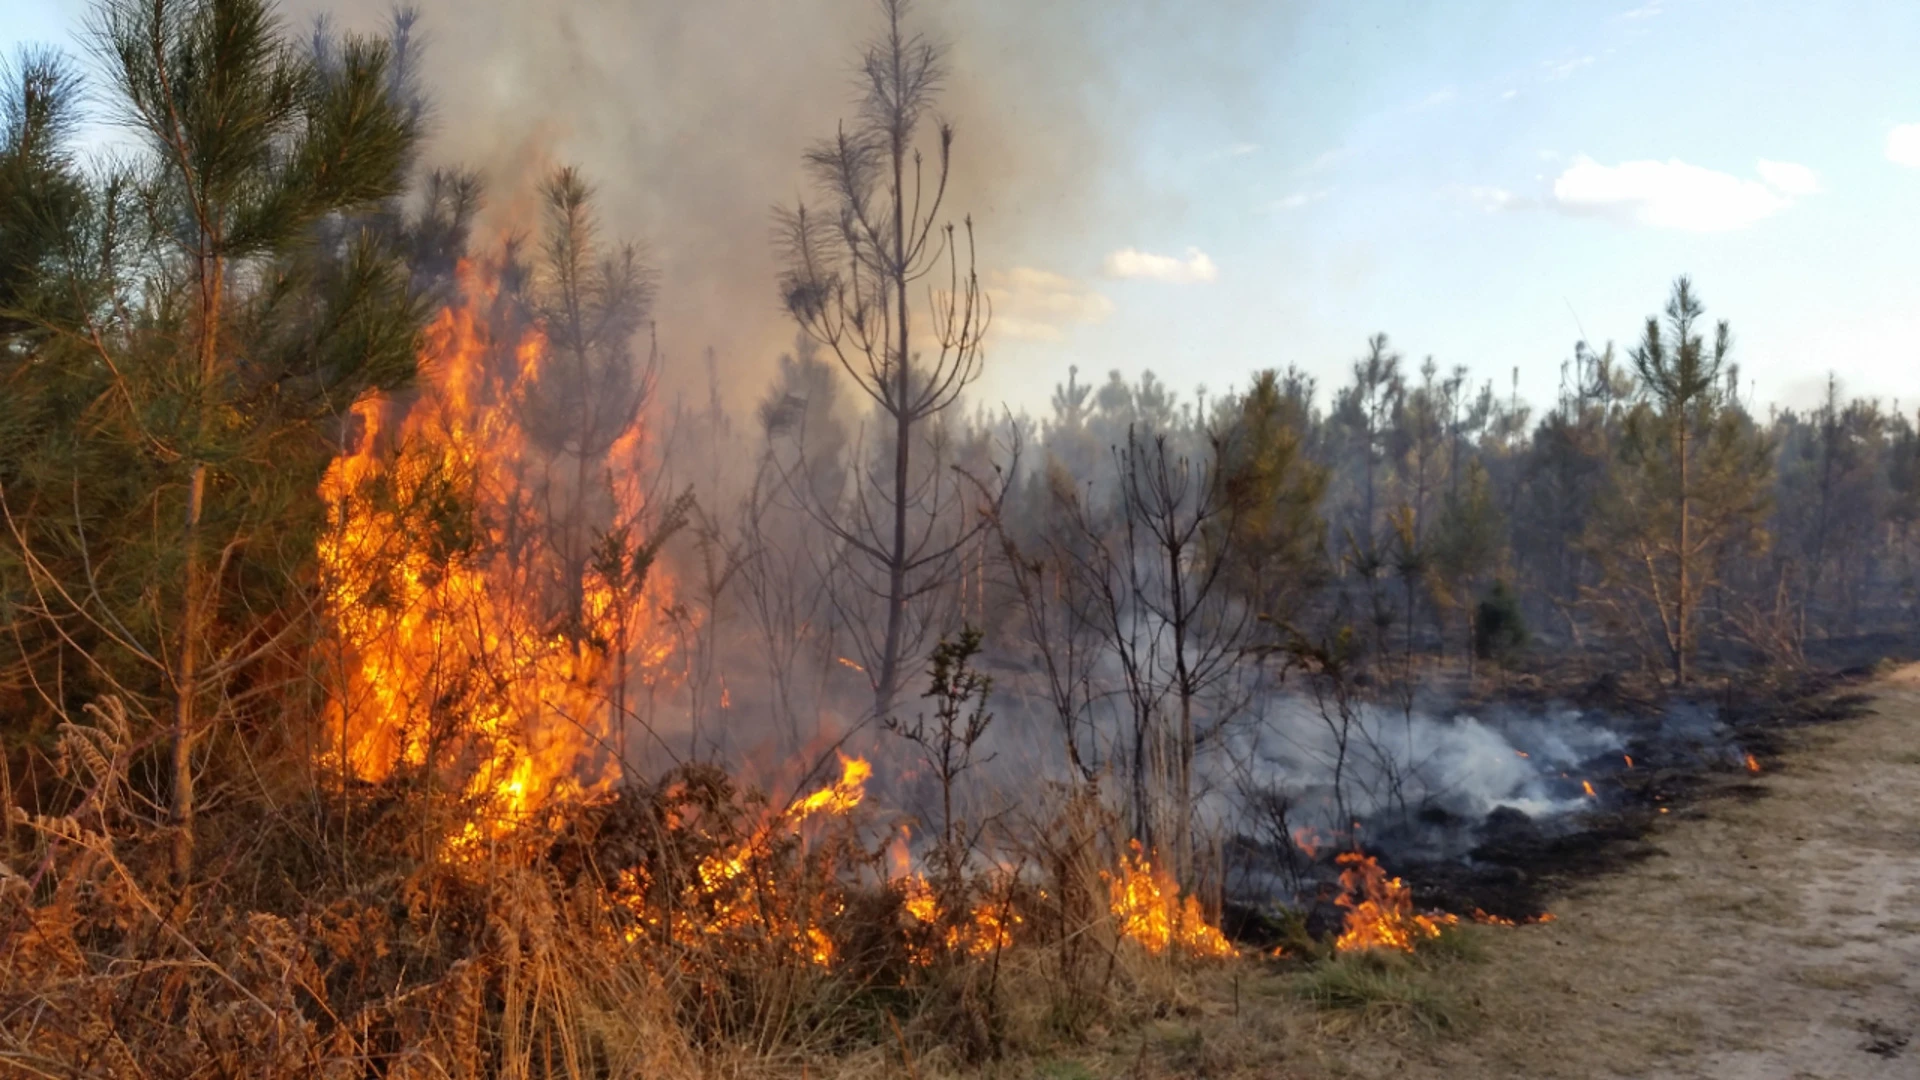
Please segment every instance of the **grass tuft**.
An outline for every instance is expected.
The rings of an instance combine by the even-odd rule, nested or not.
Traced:
[[[1375,951],[1340,955],[1314,966],[1296,980],[1298,995],[1324,1011],[1344,1015],[1369,1028],[1422,1029],[1430,1033],[1455,1030],[1464,1023],[1464,1011],[1458,999],[1434,980],[1434,971],[1402,956]]]

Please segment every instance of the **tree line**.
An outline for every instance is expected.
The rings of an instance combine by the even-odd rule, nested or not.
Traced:
[[[1325,674],[1514,667],[1532,650],[1592,649],[1683,686],[1707,665],[1798,664],[1851,638],[1905,632],[1917,598],[1911,525],[1920,506],[1920,430],[1899,409],[1830,392],[1813,410],[1764,409],[1742,394],[1734,337],[1683,276],[1624,349],[1578,344],[1544,413],[1461,368],[1410,362],[1383,333],[1367,338],[1345,384],[1325,389],[1296,369],[1260,371],[1226,392],[1181,394],[1150,373],[1085,382],[1074,366],[1040,414],[987,408],[967,397],[990,345],[990,297],[976,278],[973,223],[946,210],[955,128],[933,118],[947,58],[888,0],[880,34],[860,52],[858,114],[804,157],[815,194],[776,215],[780,299],[797,331],[753,417],[657,398],[650,318],[656,280],[634,248],[602,236],[587,179],[566,168],[547,179],[537,237],[475,240],[481,179],[418,160],[424,105],[410,15],[381,35],[293,35],[260,0],[102,4],[95,43],[112,105],[139,139],[128,158],[87,163],[72,145],[84,90],[72,64],[51,52],[23,52],[7,70],[0,142],[0,508],[1,700],[12,750],[34,747],[84,704],[110,692],[128,702],[148,740],[146,789],[177,838],[176,873],[193,872],[197,777],[310,769],[329,679],[317,551],[330,522],[321,476],[362,434],[355,403],[410,392],[427,322],[451,301],[458,264],[483,259],[499,271],[492,324],[538,328],[556,359],[500,393],[539,449],[514,476],[515,499],[541,507],[545,526],[498,542],[532,563],[551,625],[611,660],[596,677],[622,728],[638,721],[626,628],[604,641],[584,629],[587,581],[637,592],[656,559],[675,566],[683,678],[670,705],[696,757],[767,726],[797,747],[845,709],[907,731],[915,671],[938,654],[946,684],[971,686],[973,655],[1041,703],[1069,773],[1119,784],[1142,837],[1165,836],[1183,881],[1191,879],[1195,759],[1292,665]],[[481,557],[471,495],[450,475],[406,488],[408,520],[442,567]],[[621,517],[610,449],[641,422],[665,433],[646,513]]]

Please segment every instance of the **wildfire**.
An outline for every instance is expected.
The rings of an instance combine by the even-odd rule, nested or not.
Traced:
[[[1585,795],[1590,798],[1597,798],[1597,794],[1591,782],[1583,779],[1581,782]]]
[[[814,817],[843,817],[862,803],[872,766],[864,758],[841,758],[841,777],[816,791],[798,798],[768,818],[737,844],[702,859],[694,876],[675,898],[674,934],[717,942],[746,937],[769,941],[819,966],[829,966],[836,957],[833,942],[819,925],[824,918],[839,912],[821,897],[793,897],[760,869],[769,862],[775,844],[798,834],[802,825]],[[648,904],[649,881],[643,870],[627,870],[616,881],[614,898],[638,919],[627,935],[629,941],[638,941],[645,931],[665,929],[659,905]]]
[[[1472,921],[1477,924],[1501,927],[1513,927],[1524,925],[1544,924],[1554,922],[1556,917],[1551,912],[1544,912],[1532,918],[1516,920],[1489,913],[1477,908],[1472,912]]]
[[[1012,946],[1014,929],[1023,924],[1023,918],[1007,904],[989,898],[971,909],[963,918],[950,920],[940,939],[949,952],[962,952],[974,957],[987,956]],[[922,876],[913,872],[900,882],[904,908],[918,925],[929,928],[939,927],[944,920],[941,906],[933,886]],[[909,944],[909,957],[914,964],[925,967],[934,960],[934,948]]]
[[[1746,767],[1750,773],[1757,774],[1761,771],[1761,767],[1755,756],[1751,753],[1745,754],[1745,763]]]
[[[1310,860],[1316,859],[1320,850],[1325,846],[1325,840],[1316,830],[1308,826],[1298,826],[1291,831],[1291,839],[1294,847]]]
[[[1375,859],[1357,852],[1343,852],[1336,861],[1345,868],[1339,877],[1343,892],[1336,902],[1347,911],[1344,928],[1335,943],[1336,949],[1347,952],[1383,947],[1412,953],[1418,942],[1438,937],[1445,928],[1458,924],[1458,917],[1450,914],[1419,915],[1412,910],[1411,894],[1400,878],[1388,876]]]
[[[628,682],[651,682],[663,669],[672,646],[651,618],[671,591],[657,567],[647,574],[604,541],[644,516],[645,430],[634,425],[593,464],[539,447],[524,425],[528,401],[548,360],[548,343],[537,327],[503,331],[497,282],[470,264],[461,265],[461,298],[440,312],[425,334],[419,392],[409,403],[370,396],[352,408],[363,428],[353,450],[332,462],[320,485],[330,525],[319,543],[323,598],[343,687],[329,706],[331,744],[325,763],[352,777],[376,782],[403,768],[459,776],[472,814],[463,843],[497,835],[558,792],[599,787],[614,778],[611,748]],[[569,520],[551,521],[528,493],[530,479],[565,472],[572,485],[552,488]]]
[[[1118,874],[1106,875],[1110,892],[1110,912],[1121,933],[1156,956],[1173,949],[1199,956],[1230,957],[1237,953],[1218,929],[1207,922],[1196,897],[1189,895],[1182,899],[1170,875],[1148,858],[1138,840],[1130,841],[1130,852],[1122,854]]]

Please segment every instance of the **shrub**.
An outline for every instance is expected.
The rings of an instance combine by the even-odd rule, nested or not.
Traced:
[[[1474,626],[1475,651],[1478,658],[1505,664],[1527,647],[1530,637],[1517,595],[1504,580],[1496,580],[1490,591],[1478,602]]]

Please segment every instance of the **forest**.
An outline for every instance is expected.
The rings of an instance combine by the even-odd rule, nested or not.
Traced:
[[[418,78],[415,15],[371,36],[293,25],[267,0],[101,0],[86,63],[50,49],[10,57],[0,91],[0,767],[0,1071],[19,1076],[474,1077],[969,1075],[1152,1022],[1211,980],[1284,964],[1324,992],[1343,953],[1442,947],[1465,927],[1540,920],[1545,898],[1415,892],[1382,867],[1449,862],[1516,817],[1560,835],[1607,802],[1584,777],[1660,736],[1662,718],[1729,707],[1752,689],[1909,651],[1919,596],[1920,415],[1830,389],[1815,409],[1774,408],[1743,390],[1738,337],[1688,276],[1645,283],[1647,318],[1606,343],[1537,343],[1560,388],[1543,408],[1520,398],[1517,376],[1440,363],[1364,326],[1339,386],[1281,367],[1210,392],[1074,360],[1042,408],[987,402],[971,391],[993,356],[994,221],[954,205],[947,181],[967,128],[939,111],[949,55],[902,0],[881,0],[868,42],[847,42],[858,103],[799,163],[811,186],[764,221],[783,271],[761,289],[790,319],[793,347],[755,368],[754,409],[734,409],[710,357],[708,400],[668,393],[654,319],[666,278],[600,215],[601,178],[555,164],[533,192],[494,191],[481,173],[424,157],[433,90]],[[89,109],[118,116],[134,141],[98,154],[75,137]],[[538,208],[524,231],[493,228],[488,208],[526,197]]]

